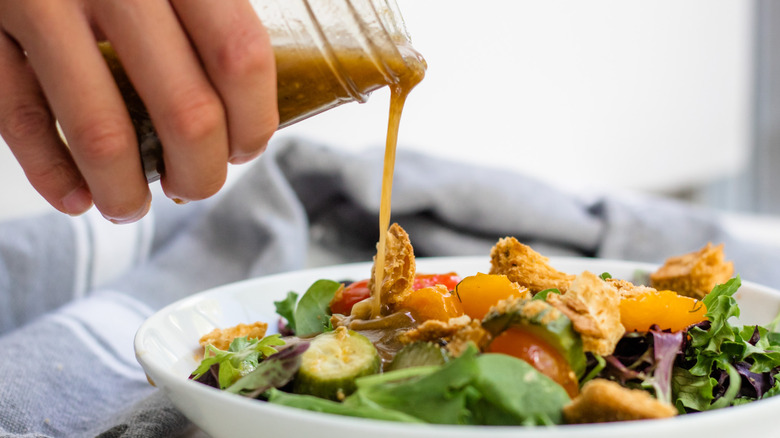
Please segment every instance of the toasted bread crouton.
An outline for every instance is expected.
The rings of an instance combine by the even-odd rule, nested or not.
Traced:
[[[469,342],[473,342],[482,351],[488,344],[490,340],[490,335],[486,330],[482,328],[479,320],[473,320],[466,315],[455,318],[452,318],[447,322],[436,320],[427,320],[414,329],[404,332],[399,335],[399,339],[402,343],[406,344],[418,341],[439,342],[443,339],[446,343],[445,347],[453,357],[459,357],[465,350]]]
[[[612,354],[618,342],[626,331],[621,323],[619,306],[620,298],[616,288],[592,273],[586,271],[575,278],[568,290],[565,294],[549,294],[545,300],[567,316],[572,322],[574,329],[582,335],[584,351],[596,353],[605,356]]]
[[[386,238],[385,263],[381,284],[380,300],[383,306],[388,306],[387,312],[384,308],[382,314],[392,313],[395,303],[402,301],[405,295],[411,292],[416,271],[415,256],[408,234],[399,224],[393,223],[388,230]],[[369,290],[374,291],[377,279],[376,272],[376,256],[375,262],[368,285]]]
[[[725,283],[730,279],[734,271],[733,262],[724,260],[723,244],[715,246],[709,242],[705,247],[698,251],[667,259],[664,265],[655,272],[650,275],[651,286],[660,290],[671,290],[683,295],[702,300],[716,285]]]
[[[648,286],[636,285],[626,280],[610,278],[605,281],[616,288],[622,300],[623,299],[637,297],[657,290]]]
[[[252,324],[241,324],[225,329],[216,328],[207,334],[201,337],[199,341],[200,345],[204,347],[209,344],[221,350],[227,350],[231,342],[236,338],[245,336],[249,339],[263,339],[267,330],[267,324],[259,321]]]
[[[594,423],[665,418],[672,417],[677,414],[676,408],[669,404],[659,401],[647,392],[639,389],[628,389],[615,382],[604,379],[594,379],[584,385],[580,394],[564,407],[563,412],[565,421],[570,424]]]
[[[561,293],[565,293],[575,276],[558,271],[549,265],[549,259],[536,252],[528,246],[521,243],[513,237],[507,237],[499,240],[491,251],[491,265],[490,274],[500,274],[505,275],[512,281],[529,289],[532,294],[551,288],[558,289]]]

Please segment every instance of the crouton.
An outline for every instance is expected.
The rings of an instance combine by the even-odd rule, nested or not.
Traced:
[[[715,246],[709,242],[705,247],[697,251],[667,259],[664,265],[655,272],[650,275],[651,286],[660,290],[672,290],[681,295],[685,295],[697,299],[701,299],[709,293],[716,285],[725,283],[730,279],[734,271],[733,262],[724,260],[723,244]]]
[[[427,320],[414,329],[404,332],[399,335],[399,339],[402,343],[407,344],[418,341],[424,341],[440,343],[443,340],[448,351],[452,356],[457,357],[463,353],[470,342],[472,342],[481,350],[487,347],[491,339],[490,335],[486,330],[482,328],[479,320],[473,320],[465,315],[456,318],[452,318],[447,322],[436,320]]]
[[[594,379],[584,385],[580,394],[564,407],[563,414],[566,422],[572,424],[593,423],[666,418],[675,416],[677,412],[676,408],[670,404],[659,401],[644,390],[623,388],[620,384],[604,379]]]
[[[656,291],[656,289],[649,287],[640,285],[636,285],[626,280],[610,278],[605,281],[616,288],[621,298],[621,299],[632,298]]]
[[[586,271],[575,278],[568,290],[565,294],[549,294],[545,300],[566,315],[572,322],[574,329],[582,335],[584,351],[596,353],[605,356],[612,354],[618,342],[625,333],[625,329],[621,323],[619,306],[620,298],[616,288],[592,273]]]
[[[491,251],[491,265],[490,274],[500,274],[505,275],[512,281],[529,289],[530,293],[535,294],[543,290],[554,288],[563,293],[568,289],[575,276],[558,271],[549,265],[549,259],[536,252],[528,246],[521,243],[513,237],[506,237],[498,241]]]
[[[222,329],[217,328],[205,335],[201,337],[199,341],[200,345],[204,347],[209,344],[221,350],[227,350],[234,339],[245,336],[249,339],[263,339],[267,330],[267,324],[259,321],[252,324],[239,324],[233,327]]]
[[[392,313],[395,304],[403,300],[406,294],[411,292],[416,272],[415,255],[408,235],[399,224],[395,223],[390,226],[387,232],[385,257],[380,296],[381,305],[389,307],[382,310],[382,314]],[[368,285],[369,290],[374,291],[377,279],[376,274],[376,261]]]

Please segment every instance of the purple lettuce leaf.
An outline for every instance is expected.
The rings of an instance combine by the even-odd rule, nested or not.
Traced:
[[[742,378],[742,383],[738,397],[748,397],[758,399],[762,398],[764,394],[774,387],[775,383],[775,379],[773,373],[769,372],[763,373],[755,373],[750,371],[752,365],[744,360],[733,364]]]
[[[218,389],[220,389],[219,380],[218,381],[219,364],[215,363],[209,367],[209,370],[197,378],[195,378],[195,374],[191,374],[189,378],[193,380],[211,387]]]
[[[615,380],[626,386],[638,386],[646,389],[653,388],[656,397],[660,400],[668,403],[672,403],[672,372],[675,362],[682,350],[684,338],[684,331],[672,332],[660,330],[657,326],[653,326],[648,334],[632,334],[624,337],[618,344],[613,355],[604,358],[607,365],[602,372],[602,376]]]
[[[672,332],[666,332],[659,330],[657,326],[652,326],[651,331],[653,339],[653,350],[654,362],[651,378],[646,380],[645,384],[651,384],[655,390],[656,398],[667,403],[672,404],[672,373],[676,357],[681,351],[684,336],[682,331]]]

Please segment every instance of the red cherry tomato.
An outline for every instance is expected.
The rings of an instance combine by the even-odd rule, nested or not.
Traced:
[[[337,292],[330,304],[331,312],[337,314],[349,315],[354,304],[370,297],[371,292],[368,288],[369,279],[359,281],[354,282]],[[447,273],[445,274],[421,274],[416,276],[412,288],[416,290],[434,286],[440,284],[446,286],[448,290],[453,290],[461,279],[456,273]]]
[[[371,296],[371,292],[368,288],[368,280],[363,280],[354,282],[337,292],[330,304],[331,312],[334,314],[338,314],[349,315],[354,304],[355,304]]]
[[[451,291],[455,289],[456,285],[461,281],[461,277],[453,272],[443,274],[420,274],[416,275],[413,285],[413,290],[416,290],[441,284],[447,287],[447,289]]]
[[[562,386],[572,398],[578,394],[578,382],[567,361],[555,348],[538,336],[526,330],[518,328],[509,328],[493,340],[488,349],[491,352],[506,354],[524,360]]]

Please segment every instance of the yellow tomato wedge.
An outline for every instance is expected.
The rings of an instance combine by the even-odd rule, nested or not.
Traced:
[[[456,296],[450,292],[443,284],[430,287],[426,287],[413,291],[403,299],[399,306],[402,309],[409,310],[418,321],[434,320],[447,321],[451,318],[461,316],[464,312],[462,307]]]
[[[515,283],[511,281],[504,275],[497,275],[477,273],[476,275],[464,278],[457,286],[455,291],[465,313],[473,319],[483,319],[491,307],[501,300],[511,297],[525,298],[528,294],[527,290],[521,288]]]
[[[669,329],[673,331],[678,331],[705,320],[706,308],[703,302],[692,298],[680,295],[673,291],[667,290],[650,290],[644,293],[624,298],[620,301],[621,322],[628,332],[634,331],[647,332],[653,324],[657,324],[662,330]]]

